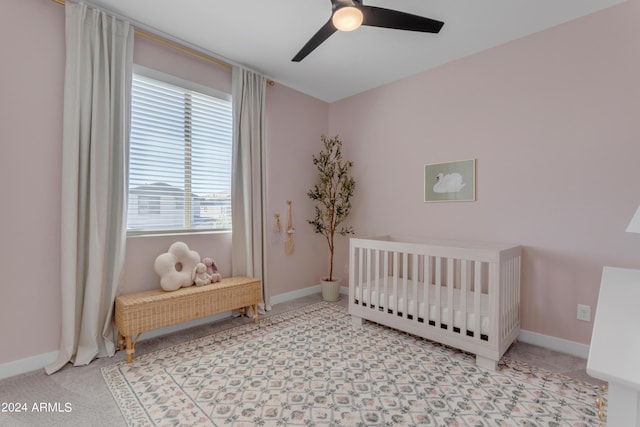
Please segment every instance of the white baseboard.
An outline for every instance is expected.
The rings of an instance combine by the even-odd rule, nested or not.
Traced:
[[[270,297],[270,305],[286,302],[295,299],[319,293],[320,291],[320,284],[314,286],[281,294]]]
[[[58,355],[58,351],[54,351],[5,363],[0,364],[0,379],[11,377],[20,374],[43,368],[48,365],[56,361]]]
[[[587,359],[590,346],[529,331],[522,330],[518,338],[521,342],[546,348],[563,353]],[[57,359],[58,351],[54,351],[0,364],[0,379],[6,378],[42,368],[53,362]],[[140,339],[141,341],[193,327],[224,319],[231,316],[232,312],[226,312],[147,332]],[[271,297],[271,304],[278,304],[302,297],[320,293],[320,284],[310,287],[277,295]],[[348,295],[349,288],[342,286],[340,293],[344,295]]]
[[[521,331],[518,337],[518,341],[529,344],[567,354],[585,359],[588,359],[589,349],[589,345],[584,344],[571,341],[524,330]]]
[[[288,301],[306,296],[317,294],[321,292],[321,285],[319,284],[310,287],[277,295],[270,298],[270,304],[276,304]],[[347,296],[350,288],[342,286],[339,293]]]

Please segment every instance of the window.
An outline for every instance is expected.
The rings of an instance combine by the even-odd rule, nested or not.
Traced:
[[[131,110],[131,130],[129,154],[129,186],[127,228],[130,233],[135,234],[159,232],[175,232],[231,229],[231,167],[232,145],[232,106],[230,96],[216,93],[210,89],[137,67],[133,76]]]
[[[141,194],[137,196],[138,202],[138,215],[151,215],[153,214],[158,215],[160,212],[160,196],[152,196]]]

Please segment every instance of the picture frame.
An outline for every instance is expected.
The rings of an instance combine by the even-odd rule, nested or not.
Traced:
[[[433,202],[470,201],[476,201],[476,159],[433,164],[426,164],[424,167],[424,202],[427,203]]]

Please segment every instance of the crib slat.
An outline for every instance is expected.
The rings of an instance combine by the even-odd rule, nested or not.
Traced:
[[[356,278],[354,262],[356,258],[357,247],[355,246],[353,241],[351,241],[349,246],[350,250],[349,257],[349,299],[350,303],[354,303],[358,297],[356,291]]]
[[[509,330],[513,329],[516,325],[517,318],[516,313],[516,309],[517,305],[515,296],[516,294],[516,290],[514,286],[509,284],[515,283],[515,273],[516,267],[514,263],[515,259],[508,260],[509,270],[509,275],[507,279],[507,283],[504,285],[510,290],[509,313],[508,329],[505,332],[505,337]]]
[[[446,279],[447,293],[447,304],[448,308],[447,329],[453,332],[454,328],[454,313],[455,309],[454,292],[454,258],[447,258],[447,275]]]
[[[489,343],[493,345],[501,338],[497,322],[500,317],[500,278],[500,273],[497,262],[489,263],[489,284],[488,313],[492,313],[495,314],[488,317],[489,324],[488,329],[488,337]]]
[[[473,337],[475,341],[480,341],[482,333],[481,324],[482,326],[481,305],[482,279],[481,271],[482,273],[482,262],[478,261],[474,261],[474,317],[475,321],[474,330],[474,335]]]
[[[374,306],[375,303],[374,298],[375,294],[374,293],[374,274],[372,266],[373,264],[372,256],[375,251],[376,250],[372,248],[368,248],[367,253],[367,258],[366,263],[367,269],[367,285],[368,293],[369,297],[368,302],[370,308]]]
[[[468,276],[468,262],[465,258],[465,260],[460,260],[461,264],[460,292],[460,296],[461,324],[460,331],[463,336],[467,336],[467,293],[469,289]]]
[[[424,264],[423,271],[423,290],[424,312],[424,324],[427,325],[429,324],[430,316],[430,297],[429,293],[431,285],[431,277],[430,256],[425,254],[423,260]]]
[[[376,297],[375,300],[375,309],[378,311],[382,303],[381,299],[380,286],[380,257],[381,255],[380,250],[376,249],[375,252],[374,266],[375,288]]]
[[[514,272],[513,283],[511,284],[516,290],[516,295],[514,295],[515,305],[515,314],[517,321],[517,327],[519,330],[521,321],[520,316],[521,280],[521,259],[522,258],[518,257],[513,259],[514,264],[515,262],[516,267]]]
[[[513,260],[508,260],[507,265],[505,283],[505,287],[508,292],[509,298],[507,302],[508,307],[504,308],[508,315],[508,319],[505,320],[505,325],[503,333],[503,337],[507,335],[511,329],[515,326],[516,320],[515,312],[514,308],[516,304],[514,303],[516,302],[514,296],[516,292],[515,288],[510,284],[514,283],[514,274],[515,267],[513,264]]]
[[[383,250],[383,300],[381,304],[384,310],[388,310],[390,302],[389,295],[389,255],[387,250]]]
[[[407,287],[408,279],[408,260],[409,254],[403,251],[402,256],[402,291],[401,296],[403,301],[402,314],[403,319],[408,317],[408,297],[409,295]]]
[[[418,323],[419,315],[419,310],[418,287],[418,277],[419,255],[414,253],[410,255],[412,255],[412,275],[411,288],[413,292],[412,299],[414,308],[413,311],[413,321]]]
[[[371,253],[374,249],[368,248],[366,250],[366,272],[367,294],[367,298],[366,300],[369,307],[373,306],[375,304],[371,297],[373,297],[372,293],[372,289],[371,266]]]
[[[363,264],[363,258],[364,248],[358,248],[358,271],[357,275],[358,277],[358,281],[357,285],[359,290],[358,295],[358,299],[360,304],[364,303],[363,299],[364,291]]]
[[[398,313],[399,304],[398,291],[398,255],[397,251],[393,251],[393,294],[392,292],[393,300],[393,305],[391,301],[390,301],[389,305],[392,306],[392,312],[394,315]]]
[[[435,326],[440,329],[441,326],[441,288],[442,284],[441,275],[441,257],[437,256],[435,258],[435,296],[434,300],[435,314]]]

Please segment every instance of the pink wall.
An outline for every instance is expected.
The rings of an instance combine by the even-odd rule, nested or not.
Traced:
[[[3,206],[0,212],[0,270],[3,278],[0,288],[0,363],[55,350],[59,342],[60,304],[60,286],[61,154],[64,51],[64,12],[61,7],[49,1],[23,0],[4,3],[0,15],[0,39],[4,40],[2,53],[3,59],[0,74],[1,95],[0,100],[0,141],[2,148],[0,159],[0,196]],[[21,40],[14,44],[11,40]]]
[[[603,265],[640,267],[640,236],[624,232],[640,201],[640,151],[638,117],[640,109],[640,64],[639,1],[631,1],[619,6],[336,103],[330,109],[330,134],[339,133],[347,145],[345,152],[353,158],[358,185],[353,221],[359,235],[392,233],[447,238],[511,242],[524,245],[522,308],[522,329],[582,343],[590,342],[592,324],[576,320],[576,303],[587,304],[595,308]],[[477,158],[477,202],[423,204],[423,165],[472,158]]]
[[[0,158],[0,196],[5,202],[0,213],[1,240],[0,267],[4,278],[0,293],[0,335],[4,344],[0,346],[0,364],[58,350],[60,319],[60,201],[62,117],[64,67],[64,8],[50,1],[40,0],[21,0],[4,4],[0,18],[0,38],[20,41],[4,44],[4,66],[0,68],[2,87],[0,102],[2,154]],[[291,160],[302,158],[310,163],[310,150],[328,125],[328,104],[278,85],[267,90],[267,116],[268,188],[274,191],[266,196],[269,212],[280,212],[285,219],[285,200],[293,199],[299,239],[295,254],[282,260],[280,247],[268,248],[267,258],[274,261],[268,272],[273,295],[318,284],[318,266],[309,266],[305,259],[316,259],[323,248],[303,223],[305,191],[313,183],[313,177],[301,162]],[[176,240],[182,240],[203,256],[213,256],[225,276],[231,272],[231,233],[201,235],[134,237],[128,239],[124,281],[120,292],[131,292],[159,287],[153,267],[154,258]],[[189,56],[136,36],[134,51],[135,63],[227,92],[231,92],[231,74],[229,70]]]
[[[322,101],[316,100],[310,101],[309,97],[286,87],[278,86],[268,89],[266,130],[267,148],[267,201],[266,205],[267,217],[267,288],[270,295],[277,295],[319,284],[320,277],[327,274],[328,270],[324,263],[317,260],[328,259],[326,243],[322,237],[315,234],[305,219],[313,217],[313,207],[305,193],[317,179],[311,156],[321,149],[320,135],[328,128],[329,105]],[[284,245],[273,242],[271,238],[275,221],[273,215],[279,213],[282,226],[286,230],[287,220],[287,200],[292,200],[293,224],[295,231],[295,249],[293,254],[285,256]]]

